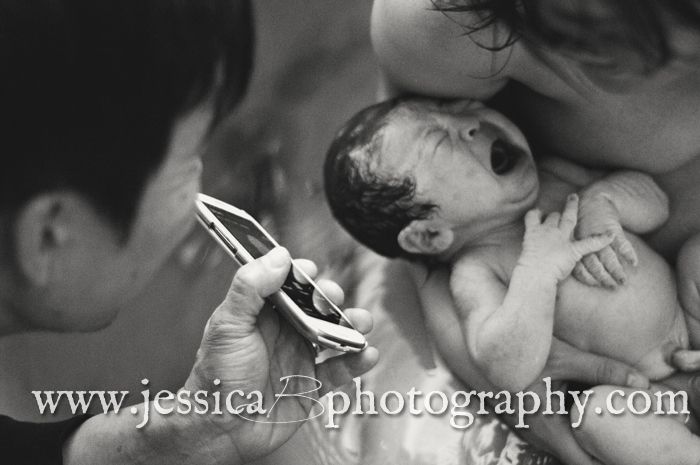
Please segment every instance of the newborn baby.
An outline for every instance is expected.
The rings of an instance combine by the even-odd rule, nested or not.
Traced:
[[[335,217],[357,240],[384,256],[451,264],[450,286],[470,357],[494,387],[515,391],[524,389],[539,378],[548,357],[553,335],[585,351],[604,355],[633,365],[652,380],[661,380],[675,371],[670,362],[673,352],[689,347],[689,337],[694,346],[700,342],[698,315],[685,315],[678,301],[673,272],[664,260],[633,234],[648,233],[661,225],[669,215],[667,197],[647,174],[628,171],[604,175],[560,159],[544,160],[536,167],[523,134],[506,117],[472,100],[447,103],[421,99],[395,99],[369,107],[353,117],[334,139],[325,164],[326,194]],[[634,417],[628,414],[615,417],[609,415],[584,423],[576,435],[583,447],[606,464],[667,463],[697,465],[700,461],[700,439],[690,433],[679,416]],[[601,403],[612,387],[598,387],[590,399]],[[553,212],[542,218],[541,211]]]

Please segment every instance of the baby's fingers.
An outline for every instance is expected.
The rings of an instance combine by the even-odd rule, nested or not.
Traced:
[[[592,253],[596,253],[611,244],[614,238],[609,233],[604,235],[593,235],[581,240],[576,241],[571,244],[576,253],[583,257]]]
[[[566,232],[572,232],[576,226],[578,217],[579,199],[577,194],[570,194],[567,198],[566,206],[562,214],[559,226]]]
[[[532,209],[526,213],[525,218],[525,223],[526,229],[530,229],[537,226],[541,224],[541,219],[542,215],[540,209]]]
[[[549,214],[548,214],[543,223],[545,225],[547,225],[553,227],[559,227],[561,215],[557,212],[553,212]]]
[[[623,284],[626,280],[626,274],[618,256],[612,247],[606,247],[597,254],[601,262],[607,271],[618,284]]]
[[[601,286],[601,283],[593,277],[583,264],[582,262],[578,262],[573,269],[572,274],[576,280],[586,285],[593,287],[597,287]]]
[[[634,266],[638,266],[638,258],[635,249],[627,238],[624,233],[620,232],[622,233],[618,234],[612,244],[612,248],[621,256],[627,261]]]
[[[590,273],[599,284],[607,288],[616,288],[617,283],[607,270],[600,260],[597,254],[593,253],[584,257],[581,262],[589,273]]]

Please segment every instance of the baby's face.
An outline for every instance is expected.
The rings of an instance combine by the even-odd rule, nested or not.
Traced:
[[[384,129],[380,170],[389,173],[411,174],[415,179],[418,200],[430,202],[439,206],[438,216],[455,227],[472,222],[520,215],[535,203],[539,187],[537,173],[527,141],[517,127],[501,114],[474,101],[460,101],[455,103],[428,103],[419,110],[404,108],[397,110]]]

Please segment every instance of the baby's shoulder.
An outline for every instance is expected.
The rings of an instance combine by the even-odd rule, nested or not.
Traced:
[[[471,250],[463,253],[452,262],[452,276],[460,280],[469,279],[497,279],[501,280],[504,274],[503,270],[506,269],[506,258],[504,257],[503,250],[495,247],[485,247],[474,250]]]

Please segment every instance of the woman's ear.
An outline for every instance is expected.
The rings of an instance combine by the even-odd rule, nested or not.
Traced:
[[[397,240],[401,248],[408,253],[422,255],[434,255],[439,254],[447,250],[452,244],[454,240],[454,234],[451,228],[443,221],[432,219],[425,219],[423,220],[415,220],[401,230],[398,236]]]
[[[33,286],[44,287],[50,283],[51,273],[58,251],[69,242],[69,226],[65,220],[66,201],[70,202],[67,196],[60,194],[45,194],[33,198],[22,207],[15,219],[13,226],[16,260],[22,274]]]

